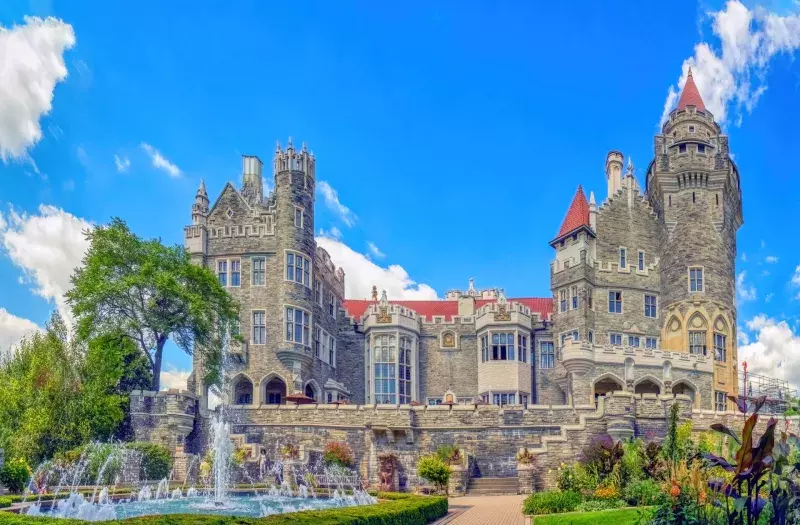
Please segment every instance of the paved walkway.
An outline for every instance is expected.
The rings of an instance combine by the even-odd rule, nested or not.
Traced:
[[[518,495],[510,495],[508,496],[482,496],[449,498],[450,515],[436,523],[451,525],[524,525],[525,519],[522,513],[522,507],[524,496]]]

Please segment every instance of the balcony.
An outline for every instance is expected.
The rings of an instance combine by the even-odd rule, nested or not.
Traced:
[[[593,345],[582,345],[580,341],[573,341],[571,337],[567,337],[561,352],[561,360],[567,372],[583,374],[589,371],[595,365],[595,355]]]
[[[238,363],[243,364],[247,362],[247,353],[248,347],[247,342],[240,341],[235,339],[231,339],[228,343],[228,354],[232,357],[234,361]]]

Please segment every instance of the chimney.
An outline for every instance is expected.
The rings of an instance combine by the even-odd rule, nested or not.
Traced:
[[[242,155],[242,165],[243,183],[242,188],[243,194],[253,197],[257,203],[261,203],[263,199],[263,181],[262,174],[263,164],[257,156]]]

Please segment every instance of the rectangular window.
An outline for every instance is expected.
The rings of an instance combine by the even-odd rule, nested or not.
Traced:
[[[725,392],[716,391],[715,394],[715,408],[717,412],[722,412],[726,411],[727,407],[727,397]]]
[[[265,312],[266,311],[254,311],[252,315],[253,315],[253,344],[257,345],[261,345],[266,344]]]
[[[657,314],[657,300],[656,296],[652,295],[644,295],[645,313],[645,317],[652,318],[656,318]]]
[[[593,344],[594,343],[593,330],[592,332],[591,330],[587,332],[587,336],[588,342]]]
[[[697,149],[698,153],[705,153],[705,145],[703,144],[698,144]]]
[[[241,276],[241,263],[239,259],[235,259],[230,261],[231,267],[231,286],[237,287],[240,286]]]
[[[314,341],[315,357],[319,359],[321,355],[322,329],[318,326],[315,326],[314,337]]]
[[[488,335],[483,335],[481,338],[481,348],[482,362],[486,362],[489,358],[488,357]]]
[[[322,284],[320,280],[316,279],[314,285],[315,302],[318,304],[322,305]]]
[[[493,404],[496,405],[503,406],[510,405],[514,405],[516,400],[516,394],[511,393],[507,393],[499,394],[495,393],[493,396]]]
[[[428,398],[428,400],[427,404],[430,406],[437,406],[442,404],[443,400],[441,397],[430,397],[432,398]]]
[[[396,339],[394,335],[377,335],[373,336],[374,352],[374,364],[373,362],[375,383],[374,385],[375,403],[380,404],[397,404],[397,394],[396,390],[397,378],[396,351]]]
[[[528,396],[526,395],[520,395],[520,404],[527,408],[528,404]]]
[[[252,286],[265,286],[265,257],[256,257],[252,259]]]
[[[645,267],[645,252],[643,251],[639,251],[638,254],[638,267],[639,271],[644,271]]]
[[[567,290],[561,290],[560,293],[560,311],[562,312],[566,312],[567,310]]]
[[[514,360],[514,333],[500,333],[494,332],[492,335],[492,349],[491,356],[492,360]]]
[[[706,331],[689,331],[690,354],[699,355],[707,355],[706,342]]]
[[[628,335],[627,337],[628,341],[628,346],[634,347],[638,348],[640,345],[640,338],[641,337],[637,336]]]
[[[621,346],[622,344],[622,335],[617,333],[611,333],[609,336],[611,346],[612,345],[617,346]]]
[[[335,368],[336,364],[336,340],[333,336],[329,336],[329,345],[328,350],[329,354],[328,356],[329,360],[328,361],[331,366]]]
[[[541,341],[540,344],[540,369],[550,369],[554,368],[555,354],[553,341]]]
[[[703,292],[703,268],[689,268],[690,292]]]
[[[412,383],[411,379],[412,375],[411,339],[407,337],[400,337],[399,356],[399,373],[398,377],[399,381],[399,404],[409,404],[412,399]]]
[[[657,347],[657,338],[651,337],[647,337],[645,340],[645,347],[649,349],[656,349]]]
[[[578,308],[579,303],[578,290],[577,286],[573,286],[571,289],[572,295],[571,299],[572,301],[572,308],[573,310]]]
[[[609,313],[622,313],[622,291],[609,291]]]
[[[219,282],[221,286],[226,287],[227,285],[227,260],[217,261],[217,271]]]
[[[286,252],[286,280],[294,281],[307,287],[310,287],[310,278],[311,264],[309,259],[302,255],[291,252]]]
[[[329,292],[328,297],[328,307],[329,315],[333,317],[335,317],[335,297],[333,293],[334,292]]]
[[[593,310],[593,289],[588,287],[587,292],[587,306],[589,310]]]
[[[619,251],[619,262],[620,268],[626,268],[626,249],[624,248],[620,248]]]
[[[716,333],[714,335],[714,345],[715,361],[726,362],[727,358],[726,347],[726,336],[722,334]]]
[[[291,307],[286,307],[286,331],[285,338],[287,342],[293,342],[309,346],[309,334],[310,314],[303,309]]]
[[[679,147],[679,153],[686,153],[686,144],[680,144]]]
[[[527,362],[527,354],[528,342],[527,344],[528,339],[526,335],[518,334],[518,359],[523,362]]]
[[[302,208],[296,207],[295,208],[295,212],[294,223],[297,228],[303,228],[304,218],[304,213]]]

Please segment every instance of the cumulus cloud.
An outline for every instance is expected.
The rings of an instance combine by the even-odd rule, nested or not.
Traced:
[[[785,321],[778,321],[763,314],[759,314],[747,322],[747,328],[756,333],[754,340],[739,346],[739,359],[748,363],[748,371],[787,380],[796,389],[800,384],[800,362],[797,358],[800,353],[800,339]]]
[[[329,230],[319,229],[319,237],[330,237],[336,239],[340,239],[342,236],[342,232],[337,227],[333,226]]]
[[[72,317],[63,294],[70,289],[70,277],[74,269],[79,266],[88,245],[83,232],[92,226],[89,222],[53,206],[41,205],[36,214],[20,214],[12,209],[6,221],[0,214],[0,243],[13,263],[22,270],[27,281],[33,284],[35,293],[56,305],[57,309],[67,323],[71,323]]]
[[[756,297],[756,291],[755,286],[749,285],[745,282],[746,276],[746,271],[741,271],[737,276],[736,281],[736,285],[737,295],[740,301],[743,302],[750,300],[754,300]]]
[[[357,218],[355,214],[346,206],[340,202],[337,191],[326,181],[319,181],[317,184],[317,188],[323,197],[325,203],[328,208],[335,213],[346,226],[351,227],[353,226]]]
[[[767,89],[766,79],[771,59],[778,53],[792,54],[800,48],[800,15],[792,13],[782,16],[761,7],[749,9],[738,0],[729,0],[720,11],[708,13],[712,21],[712,32],[719,41],[717,48],[706,42],[699,42],[694,49],[694,54],[683,62],[681,75],[676,86],[670,86],[661,121],[665,122],[673,109],[688,75],[688,68],[692,68],[693,76],[705,104],[720,124],[734,123],[739,126],[744,114],[752,111],[761,96]]]
[[[773,293],[768,293],[765,297],[764,301],[766,302],[764,303],[768,303],[774,298],[775,294]]]
[[[19,342],[23,337],[32,333],[40,329],[39,326],[30,320],[18,317],[10,313],[5,309],[0,306],[0,354],[7,352]]]
[[[741,255],[741,258],[742,262],[747,262],[748,259],[746,253],[743,252]]]
[[[159,152],[159,151],[149,144],[143,142],[141,145],[142,149],[146,152],[151,159],[153,166],[164,171],[172,177],[177,177],[181,175],[182,171]]]
[[[11,159],[29,159],[29,149],[42,138],[40,119],[51,111],[55,85],[66,78],[68,74],[63,54],[75,44],[75,36],[72,26],[60,20],[50,17],[43,19],[35,17],[25,17],[23,25],[16,25],[9,29],[0,26],[0,52],[2,71],[0,75],[0,158],[5,164]]]
[[[367,243],[369,252],[371,255],[377,258],[385,258],[385,254],[371,241]]]
[[[317,237],[317,243],[329,253],[334,263],[344,269],[346,275],[345,284],[345,294],[347,298],[360,299],[368,299],[371,295],[372,285],[377,286],[378,290],[386,290],[390,300],[430,300],[438,298],[436,292],[430,285],[415,282],[401,265],[391,265],[383,267],[370,260],[367,255],[357,252],[338,240],[330,237]]]
[[[123,173],[128,171],[130,167],[131,163],[127,156],[120,157],[115,154],[114,157],[114,161],[116,168],[117,172]]]
[[[774,264],[778,262],[779,261],[779,257],[775,256],[766,256],[765,258],[765,262],[769,264]]]
[[[187,382],[191,372],[190,370],[180,369],[172,365],[166,365],[162,370],[160,376],[160,386],[161,390],[176,389],[187,390]]]

